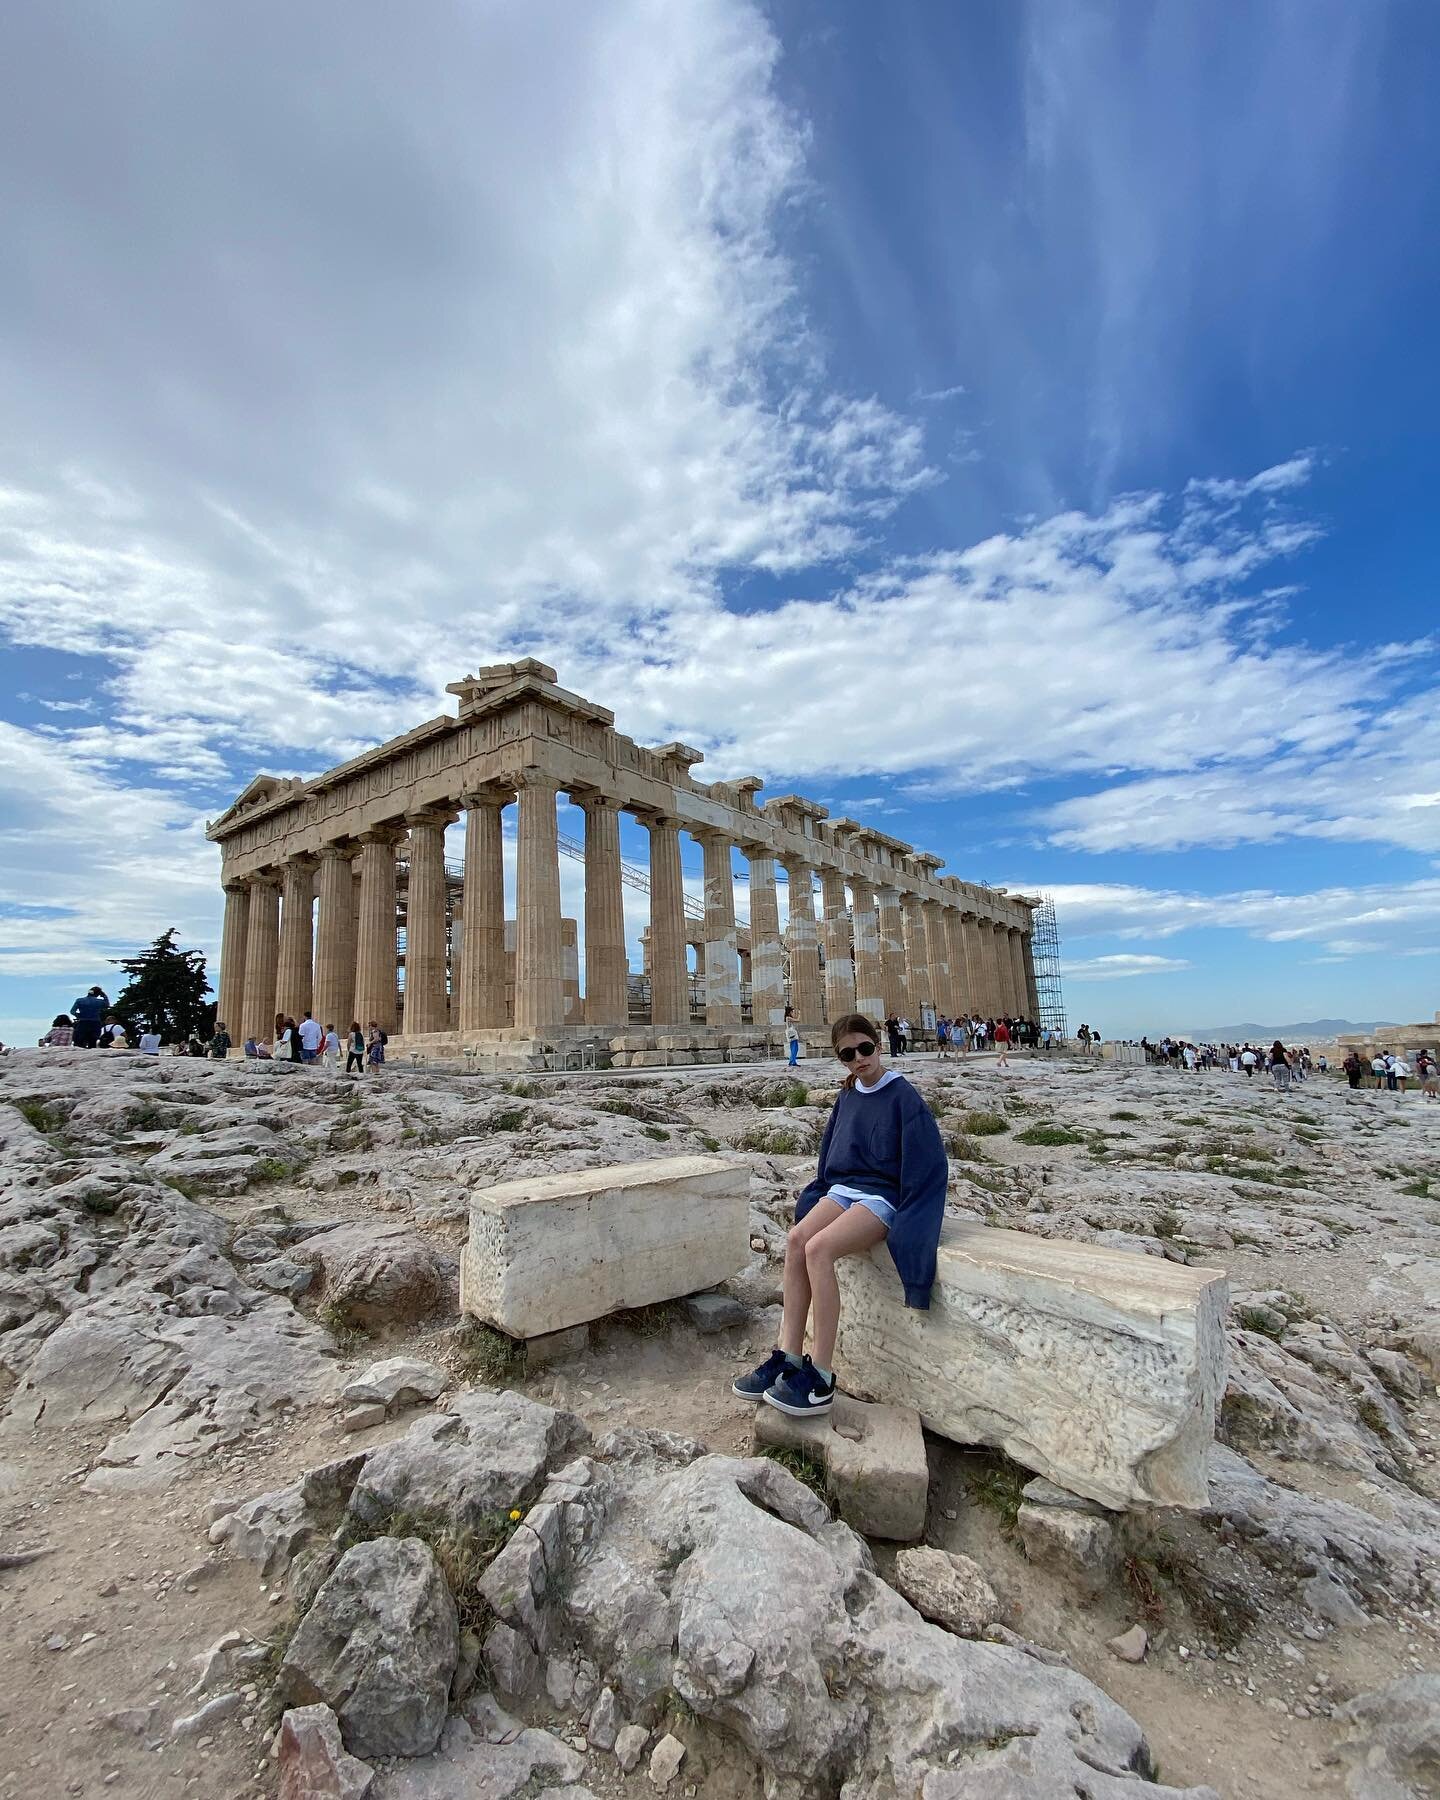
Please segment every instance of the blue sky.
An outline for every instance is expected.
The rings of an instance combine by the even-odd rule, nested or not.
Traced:
[[[756,773],[929,847],[958,874],[1056,894],[1071,1014],[1119,1032],[1325,1015],[1428,1017],[1440,1003],[1440,775],[1431,498],[1437,475],[1437,12],[1427,5],[868,4],[710,0],[350,10],[271,4],[232,14],[141,0],[126,8],[62,3],[10,13],[0,36],[0,1033],[23,1041],[117,957],[172,924],[209,951],[218,943],[218,862],[202,827],[256,771],[312,773],[443,708],[446,681],[505,654],[541,654],[643,742],[679,736],[707,751],[700,774]]]

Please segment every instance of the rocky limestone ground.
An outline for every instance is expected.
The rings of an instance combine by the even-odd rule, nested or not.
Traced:
[[[1008,1796],[1431,1794],[1440,1782],[1440,1474],[1440,1106],[1313,1079],[1286,1098],[1229,1073],[1189,1076],[1062,1060],[913,1064],[950,1145],[954,1211],[1031,1232],[1225,1268],[1232,1284],[1231,1363],[1207,1510],[1105,1516],[996,1457],[931,1439],[927,1552],[867,1543],[832,1516],[809,1467],[751,1457],[749,1416],[727,1383],[773,1341],[784,1231],[834,1093],[832,1070],[715,1070],[502,1081],[399,1070],[353,1082],[312,1070],[39,1051],[0,1060],[0,1795],[459,1795]],[[607,1320],[569,1359],[538,1367],[456,1315],[467,1193],[505,1178],[701,1150],[736,1156],[749,1169],[752,1260],[719,1297]]]

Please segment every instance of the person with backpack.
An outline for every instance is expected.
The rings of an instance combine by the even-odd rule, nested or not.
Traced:
[[[782,1327],[777,1345],[757,1368],[732,1382],[732,1393],[745,1400],[764,1402],[794,1417],[818,1416],[832,1410],[836,1386],[832,1364],[840,1317],[840,1294],[834,1266],[841,1257],[866,1255],[885,1242],[902,1284],[907,1306],[928,1310],[948,1182],[948,1164],[936,1121],[921,1095],[902,1074],[882,1066],[879,1031],[866,1016],[849,1013],[831,1026],[832,1046],[847,1072],[826,1126],[816,1176],[800,1194],[786,1246]],[[812,1354],[803,1354],[807,1324],[811,1327]]]
[[[364,1031],[358,1021],[352,1021],[347,1036],[347,1053],[345,1071],[347,1075],[354,1073],[364,1075],[366,1042]]]
[[[217,1022],[216,1029],[209,1043],[209,1054],[212,1059],[224,1061],[228,1056],[231,1048],[231,1039],[224,1022]]]
[[[1350,1088],[1353,1092],[1359,1089],[1364,1070],[1364,1065],[1357,1051],[1352,1047],[1343,1061],[1342,1066]]]
[[[369,1023],[367,1042],[367,1059],[371,1072],[377,1072],[385,1065],[385,1047],[388,1041],[388,1034],[373,1020]]]

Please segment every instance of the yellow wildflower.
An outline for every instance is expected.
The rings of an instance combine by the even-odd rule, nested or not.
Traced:
[[[512,1509],[509,1514],[510,1521],[517,1521],[521,1519],[522,1515],[520,1509]]]

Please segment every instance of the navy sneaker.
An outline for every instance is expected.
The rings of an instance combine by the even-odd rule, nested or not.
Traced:
[[[775,1348],[760,1366],[751,1372],[736,1379],[732,1384],[732,1392],[742,1399],[758,1401],[766,1397],[768,1391],[786,1368],[786,1357],[782,1350]]]
[[[763,1395],[764,1401],[792,1417],[809,1417],[828,1412],[833,1406],[835,1394],[835,1380],[821,1376],[809,1357],[805,1356],[799,1369],[787,1368],[776,1382]]]

